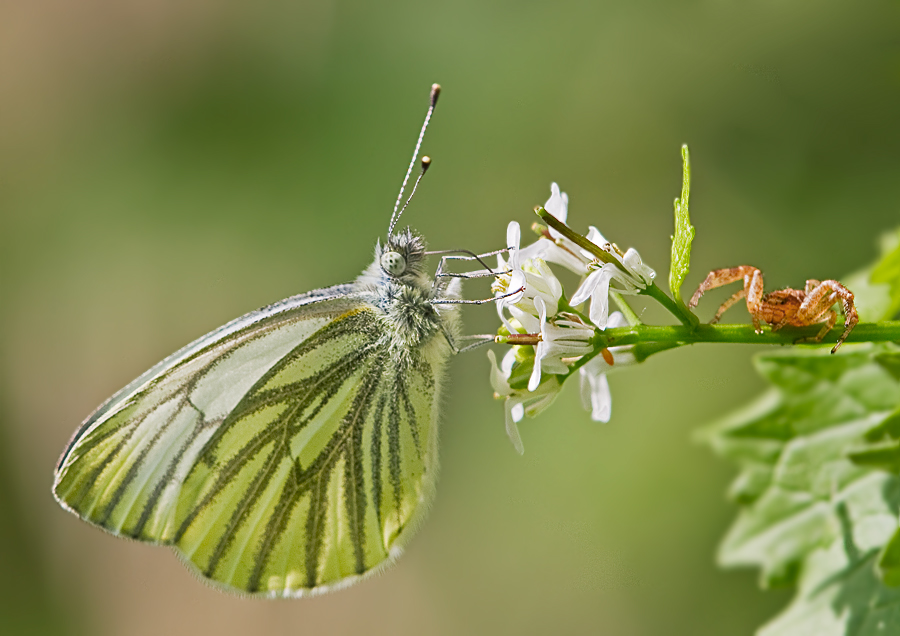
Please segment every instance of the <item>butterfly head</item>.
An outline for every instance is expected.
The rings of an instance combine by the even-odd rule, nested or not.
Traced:
[[[396,277],[401,276],[406,270],[407,265],[405,257],[398,252],[390,249],[383,252],[380,258],[381,267],[388,274]]]
[[[417,278],[424,273],[425,244],[422,238],[408,228],[392,236],[385,246],[378,248],[378,261],[383,272],[392,278],[403,280],[409,277]]]

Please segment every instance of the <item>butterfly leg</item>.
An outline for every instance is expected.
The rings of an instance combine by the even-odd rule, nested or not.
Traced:
[[[485,299],[472,300],[447,298],[441,299],[435,299],[430,301],[432,305],[447,304],[464,304],[479,305],[488,303],[512,296],[524,291],[524,286],[517,289],[498,296]]]
[[[502,253],[508,251],[505,248],[481,254],[477,254],[468,250],[457,249],[425,252],[428,255],[443,255],[437,269],[435,276],[435,286],[440,278],[445,277],[449,277],[466,279],[496,276],[498,273],[484,262],[484,258]],[[464,273],[455,273],[443,272],[448,260],[478,261],[485,269]]]
[[[495,336],[490,334],[484,334],[465,336],[461,337],[462,340],[476,339],[476,342],[461,346],[457,342],[450,332],[446,328],[442,326],[443,333],[454,354],[459,354],[495,342]]]

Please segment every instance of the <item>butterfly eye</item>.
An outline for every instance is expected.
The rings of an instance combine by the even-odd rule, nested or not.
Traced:
[[[400,276],[406,269],[406,260],[402,255],[394,251],[387,251],[382,254],[381,259],[381,266],[386,272],[394,276]]]

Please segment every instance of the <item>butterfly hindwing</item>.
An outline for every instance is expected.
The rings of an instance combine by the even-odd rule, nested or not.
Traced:
[[[394,363],[386,324],[374,306],[341,286],[288,300],[235,321],[193,343],[147,372],[111,399],[81,427],[60,461],[53,490],[59,500],[85,519],[116,534],[172,545],[204,576],[231,589],[271,595],[297,595],[366,573],[392,557],[431,495],[436,467],[436,385],[445,356],[428,354],[427,347],[410,352],[409,362],[402,370]]]

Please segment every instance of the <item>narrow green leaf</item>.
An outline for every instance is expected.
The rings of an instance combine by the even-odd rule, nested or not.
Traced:
[[[689,153],[687,145],[683,145],[681,151],[683,162],[683,180],[681,197],[674,200],[675,233],[672,238],[671,259],[669,282],[670,289],[677,303],[683,303],[680,293],[680,289],[689,271],[691,246],[695,233],[695,228],[690,224],[689,209],[690,181],[690,172]]]

